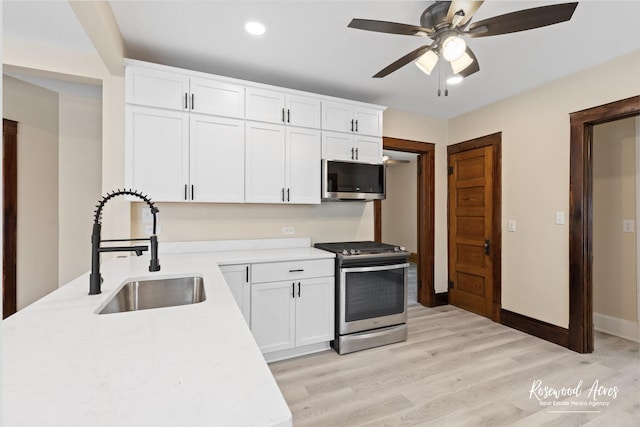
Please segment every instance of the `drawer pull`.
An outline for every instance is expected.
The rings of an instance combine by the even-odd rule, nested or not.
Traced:
[[[303,269],[293,269],[288,271],[291,273],[298,272],[302,272],[305,270]]]

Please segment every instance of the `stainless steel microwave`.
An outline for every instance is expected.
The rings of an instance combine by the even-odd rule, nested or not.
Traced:
[[[386,177],[385,164],[380,164],[362,163],[346,161],[326,160],[322,160],[322,199],[326,201],[345,200],[380,200],[385,199]]]

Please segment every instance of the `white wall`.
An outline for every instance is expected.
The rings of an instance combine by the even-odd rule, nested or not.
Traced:
[[[102,170],[101,166],[102,152],[102,99],[65,94],[60,94],[59,113],[59,197],[58,201],[59,217],[59,262],[58,282],[61,286],[90,269],[90,240],[93,212],[101,194]]]
[[[18,153],[17,166],[18,172],[17,257],[17,309],[21,309],[57,288],[58,279],[58,98],[59,94],[3,75],[3,111],[4,117],[18,122]]]
[[[569,113],[575,112],[640,94],[640,50],[608,62],[523,93],[450,120],[448,128],[450,144],[502,131],[502,282],[502,308],[563,327],[568,327],[569,311],[568,266],[568,222],[564,225],[554,225],[555,211],[569,212]],[[517,232],[506,232],[508,219],[517,220]],[[437,197],[436,203],[441,206],[446,204],[446,197]],[[441,173],[436,176],[445,179],[442,162],[447,160],[440,157]]]

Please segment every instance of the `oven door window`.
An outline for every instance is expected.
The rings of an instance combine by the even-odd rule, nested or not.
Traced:
[[[345,269],[345,321],[350,322],[403,313],[406,306],[406,295],[405,282],[406,268],[403,266],[399,268],[372,269],[375,271],[367,271],[369,268],[361,268]]]

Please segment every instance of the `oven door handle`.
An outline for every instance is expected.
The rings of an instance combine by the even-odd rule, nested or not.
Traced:
[[[377,271],[397,269],[403,268],[407,268],[411,265],[408,263],[403,263],[399,264],[387,265],[379,266],[357,267],[345,268],[341,268],[341,272],[345,273],[364,272],[373,272]]]

